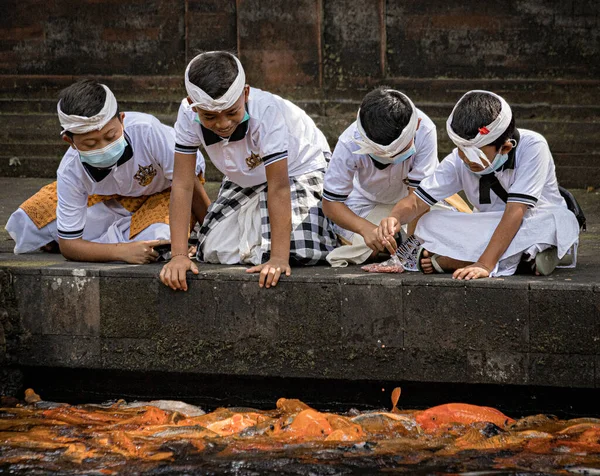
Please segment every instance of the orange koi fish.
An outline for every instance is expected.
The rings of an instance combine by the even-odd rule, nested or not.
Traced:
[[[416,413],[415,417],[417,422],[424,431],[432,431],[437,429],[444,425],[455,423],[467,425],[477,422],[490,422],[502,427],[515,421],[501,412],[493,408],[460,403],[451,403],[433,407],[421,412]]]

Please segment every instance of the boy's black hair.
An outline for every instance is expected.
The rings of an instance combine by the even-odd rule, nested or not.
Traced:
[[[192,83],[200,88],[213,99],[217,99],[225,94],[238,75],[238,69],[237,64],[232,54],[224,51],[218,51],[205,54],[200,58],[193,62],[190,67],[188,75],[189,79]]]
[[[386,86],[382,86],[366,94],[362,102],[360,108],[360,122],[368,138],[378,144],[384,145],[388,145],[398,138],[408,123],[412,114],[412,109],[408,101],[400,94],[396,91]]]
[[[104,106],[106,99],[106,92],[102,85],[95,80],[83,79],[69,86],[61,91],[59,95],[60,105],[62,112],[68,115],[76,115],[86,117],[90,117],[94,116],[100,112]],[[65,135],[72,138],[74,134],[66,130]],[[119,116],[118,109],[115,117]]]
[[[479,128],[486,126],[492,122],[498,115],[501,109],[501,102],[495,97],[487,93],[475,92],[468,95],[461,100],[454,112],[451,124],[452,130],[461,137],[469,140],[475,137],[479,132]],[[513,138],[516,130],[514,114],[510,124],[500,137],[490,144],[498,150],[503,146],[506,141]]]

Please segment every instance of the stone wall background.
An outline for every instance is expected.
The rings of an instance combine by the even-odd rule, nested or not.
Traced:
[[[238,53],[243,61],[251,83],[257,86],[351,87],[394,77],[507,78],[545,78],[596,79],[600,74],[600,2],[593,0],[505,0],[500,2],[428,0],[213,0],[4,0],[0,6],[0,74],[71,75],[177,75],[182,74],[186,64],[199,50],[226,49]]]

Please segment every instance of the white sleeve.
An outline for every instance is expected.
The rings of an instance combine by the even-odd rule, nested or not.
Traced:
[[[258,143],[261,157],[265,167],[284,159],[288,158],[288,136],[289,132],[284,118],[280,111],[274,106],[270,106],[265,109],[258,128]]]
[[[197,131],[199,126],[198,124],[194,122],[194,112],[184,103],[188,100],[185,98],[179,108],[177,120],[175,124],[175,151],[184,154],[191,154],[196,155],[198,148],[202,143]]]
[[[434,171],[439,163],[438,159],[437,140],[436,128],[434,127],[421,134],[417,133],[415,141],[415,146],[417,151],[413,159],[412,165],[408,174],[408,186],[412,188],[417,188],[423,179],[431,175]]]
[[[533,145],[527,148],[526,153],[520,154],[519,161],[515,166],[514,181],[509,188],[507,202],[513,202],[525,204],[532,208],[536,206],[537,202],[541,195],[546,182],[552,160],[551,153],[548,144],[544,141],[540,140],[535,142]]]
[[[150,155],[159,165],[163,170],[165,176],[168,180],[172,180],[173,176],[175,141],[175,135],[173,129],[160,123],[157,119],[151,127],[147,129],[147,132],[144,145],[147,149]]]
[[[336,202],[344,202],[348,197],[353,188],[353,179],[359,165],[358,157],[352,153],[345,143],[340,140],[338,140],[324,178],[324,183],[323,198],[329,201]]]
[[[57,178],[57,195],[58,199],[57,210],[57,233],[60,239],[77,239],[82,237],[86,222],[87,206],[88,194],[82,187],[78,187],[71,177],[66,177],[60,173]]]
[[[453,152],[439,163],[432,174],[421,181],[419,187],[415,190],[415,194],[427,204],[431,206],[444,199],[462,190],[462,183],[460,175],[456,167],[463,167],[462,163],[457,164],[454,158],[455,152]]]

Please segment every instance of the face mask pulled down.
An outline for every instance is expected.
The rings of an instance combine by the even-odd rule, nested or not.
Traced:
[[[416,148],[413,141],[413,143],[410,148],[404,152],[392,158],[379,157],[373,154],[368,154],[372,159],[382,164],[387,165],[391,164],[395,165],[403,162],[413,156],[416,152]]]
[[[491,164],[479,171],[474,171],[470,169],[469,165],[463,162],[463,163],[469,170],[472,173],[480,176],[489,174],[497,171],[505,164],[508,159],[508,154],[497,154]]]
[[[473,90],[466,93],[457,103],[453,109],[446,123],[446,129],[449,137],[452,141],[464,154],[468,161],[480,165],[484,169],[476,172],[471,170],[469,166],[465,164],[472,173],[476,175],[485,175],[497,171],[509,159],[507,154],[497,154],[491,163],[481,149],[481,147],[491,144],[503,134],[507,129],[512,119],[512,112],[510,107],[502,97],[492,92],[483,90]],[[477,135],[471,139],[466,139],[458,135],[452,128],[452,123],[455,112],[460,106],[464,98],[474,93],[482,93],[494,97],[500,102],[501,108],[496,118],[490,123],[480,127]],[[516,142],[515,140],[512,147],[516,147]]]

